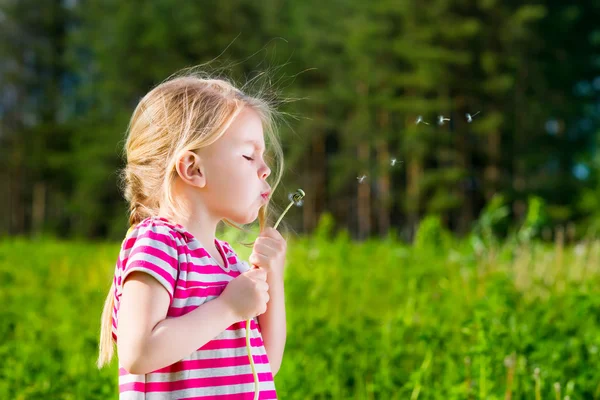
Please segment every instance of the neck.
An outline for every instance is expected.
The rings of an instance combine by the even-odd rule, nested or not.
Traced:
[[[204,247],[213,248],[216,235],[216,229],[220,219],[217,219],[205,212],[197,211],[189,214],[190,216],[186,218],[175,218],[174,222],[180,224],[194,236]]]
[[[221,219],[209,213],[203,204],[197,204],[194,206],[190,207],[190,202],[184,202],[185,206],[185,214],[188,216],[169,216],[167,212],[161,206],[160,215],[173,222],[182,226],[194,236],[205,247],[210,248],[214,248],[214,243],[216,235],[216,228]]]

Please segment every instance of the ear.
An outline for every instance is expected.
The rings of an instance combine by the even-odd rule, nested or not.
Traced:
[[[202,158],[194,152],[190,151],[185,151],[179,158],[176,164],[176,169],[179,176],[185,183],[201,188],[206,185],[206,177],[205,170]]]

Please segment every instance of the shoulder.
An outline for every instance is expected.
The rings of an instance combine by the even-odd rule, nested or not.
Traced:
[[[124,247],[126,249],[139,242],[147,242],[152,245],[159,245],[172,247],[177,249],[181,243],[181,235],[176,228],[176,226],[164,219],[156,217],[148,217],[130,229],[125,240]]]

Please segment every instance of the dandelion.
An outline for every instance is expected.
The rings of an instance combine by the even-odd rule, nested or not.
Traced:
[[[250,362],[253,375],[254,379],[255,389],[255,394],[254,399],[257,400],[259,396],[259,386],[258,375],[254,363],[250,342],[250,335],[249,337],[250,330],[251,318],[246,321],[246,344],[248,356]],[[306,194],[302,189],[298,189],[297,191],[289,195],[290,203],[286,209],[283,212],[275,224],[274,226],[275,230],[287,212],[293,205],[300,206],[302,205],[302,200]]]
[[[274,226],[275,230],[289,209],[294,205],[298,206],[298,207],[302,206],[305,193],[302,189],[298,189],[297,191],[288,195],[289,201],[290,199],[290,203],[288,206],[283,212],[275,224]]]

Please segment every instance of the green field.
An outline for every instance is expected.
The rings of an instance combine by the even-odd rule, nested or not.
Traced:
[[[507,241],[500,245],[464,239],[458,242],[437,231],[421,232],[411,247],[392,239],[353,243],[344,233],[331,238],[325,224],[311,237],[290,239],[286,285],[289,334],[283,364],[275,381],[281,399],[560,399],[600,399],[600,289],[600,241],[563,246],[562,242],[546,243]],[[98,399],[117,398],[117,363],[99,372],[95,364],[101,307],[111,279],[120,243],[97,243],[49,240],[36,241],[6,238],[0,242],[0,359],[0,399]],[[240,255],[249,256],[249,250],[232,243]]]

